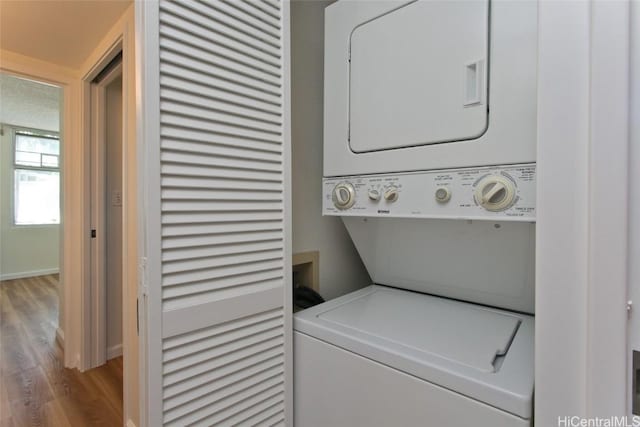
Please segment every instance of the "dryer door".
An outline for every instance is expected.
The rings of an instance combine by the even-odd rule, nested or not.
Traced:
[[[349,128],[349,144],[352,151],[357,153],[474,139],[484,135],[488,122],[487,91],[489,19],[489,0],[447,2],[422,0],[406,4],[382,14],[355,27],[350,37]]]

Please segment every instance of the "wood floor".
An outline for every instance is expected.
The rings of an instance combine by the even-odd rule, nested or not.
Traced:
[[[122,358],[113,359],[103,366],[83,373],[63,367],[63,353],[55,339],[58,320],[57,275],[37,277],[0,282],[0,426],[123,426],[122,399]]]

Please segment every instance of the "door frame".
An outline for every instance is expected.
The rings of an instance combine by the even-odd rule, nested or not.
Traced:
[[[71,318],[66,315],[69,306],[77,302],[69,292],[70,284],[80,280],[79,269],[74,269],[73,257],[81,255],[78,245],[73,243],[79,241],[79,224],[75,208],[76,204],[72,194],[75,189],[74,180],[75,168],[71,166],[79,161],[76,148],[81,144],[74,119],[79,112],[79,101],[77,97],[79,82],[73,70],[64,67],[5,51],[0,51],[0,72],[58,86],[63,94],[59,135],[61,142],[61,161],[60,174],[61,196],[61,209],[59,263],[59,283],[58,288],[59,302],[59,322],[55,337],[64,352],[64,366],[69,367],[77,366],[78,354],[73,338],[75,326]]]
[[[92,317],[93,303],[92,296],[97,293],[92,289],[89,250],[90,245],[91,213],[89,201],[91,194],[89,179],[90,175],[91,107],[91,83],[102,70],[121,52],[122,56],[123,118],[122,154],[123,176],[122,208],[123,212],[122,290],[123,356],[123,403],[124,421],[127,426],[139,425],[140,406],[139,406],[137,313],[138,272],[137,259],[137,210],[138,196],[136,126],[136,81],[134,5],[131,5],[118,21],[109,31],[82,66],[79,81],[79,102],[80,136],[82,141],[82,164],[83,186],[82,199],[88,203],[82,203],[82,234],[84,250],[82,254],[82,269],[79,308],[76,320],[79,324],[79,350],[77,367],[81,370],[90,369],[95,361],[93,355],[98,347],[99,334],[106,331],[105,324]]]
[[[628,212],[629,44],[629,0],[610,2],[592,0],[573,2],[539,2],[537,230],[536,269],[535,418],[538,425],[556,425],[562,416],[595,417],[623,416],[627,414],[627,322]]]
[[[90,239],[91,256],[90,261],[90,286],[91,304],[89,316],[91,317],[89,331],[90,337],[89,366],[93,367],[103,365],[107,360],[107,293],[106,272],[107,254],[106,247],[107,243],[106,234],[106,180],[107,176],[106,159],[106,88],[113,81],[122,76],[123,65],[121,61],[113,67],[109,61],[105,67],[112,67],[109,71],[104,68],[99,73],[107,72],[99,82],[92,81],[90,85],[90,149],[90,195],[88,200],[90,207],[90,230],[97,230],[96,237]],[[121,253],[124,253],[124,239],[122,239]],[[116,56],[122,52],[116,49]],[[108,54],[105,58],[112,56]]]
[[[101,349],[106,347],[106,287],[104,278],[105,272],[105,241],[101,238],[92,239],[90,230],[95,229],[103,236],[105,220],[104,215],[104,202],[99,195],[104,194],[104,165],[97,159],[101,156],[104,161],[104,132],[104,120],[97,120],[95,124],[93,115],[99,108],[99,93],[96,89],[94,81],[112,61],[115,57],[124,52],[121,35],[107,48],[82,79],[82,117],[84,148],[84,174],[86,178],[84,188],[85,202],[83,207],[85,222],[84,242],[88,250],[85,256],[85,277],[83,289],[82,320],[82,344],[81,370],[91,369],[105,363],[107,354],[101,355]],[[123,146],[127,144],[126,136],[123,136]],[[123,205],[123,211],[128,208]],[[95,206],[95,213],[91,206]],[[123,104],[123,117],[125,108]]]

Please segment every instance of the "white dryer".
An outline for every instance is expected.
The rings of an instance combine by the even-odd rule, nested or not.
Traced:
[[[537,4],[532,1],[374,1],[340,0],[325,10],[325,102],[323,214],[341,217],[375,285],[294,315],[295,426],[361,426],[514,427],[532,424],[534,379],[535,161],[537,28]]]

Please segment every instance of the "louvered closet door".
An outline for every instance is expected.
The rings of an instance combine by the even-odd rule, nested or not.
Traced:
[[[291,425],[291,323],[289,162],[288,117],[288,4],[273,0],[139,2],[136,6],[141,74],[141,113],[139,120],[144,201],[143,300],[144,321],[142,326],[144,375],[147,397],[144,424],[151,426],[230,425]]]

